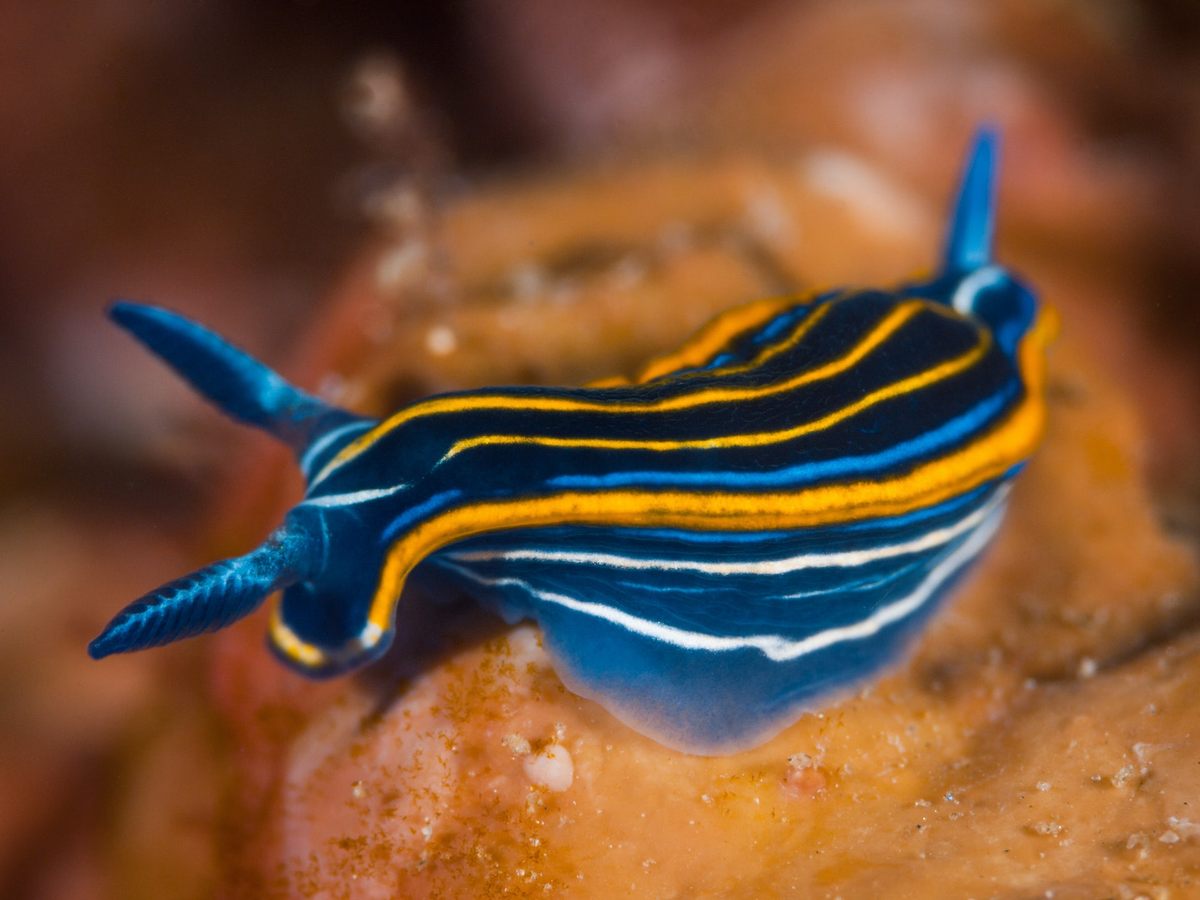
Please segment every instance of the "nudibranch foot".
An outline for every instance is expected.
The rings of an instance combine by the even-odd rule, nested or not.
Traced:
[[[664,744],[696,754],[730,753],[769,738],[804,712],[855,686],[898,659],[908,643],[998,528],[1008,493],[1007,483],[997,481],[924,513],[811,530],[801,534],[707,533],[701,543],[678,534],[637,534],[617,553],[587,529],[554,528],[515,537],[501,534],[467,540],[430,558],[431,563],[458,578],[463,588],[510,620],[536,619],[560,677],[574,692],[600,701],[623,722]]]
[[[722,753],[750,746],[892,664],[997,531],[1011,482],[1037,446],[1043,424],[1042,365],[1053,322],[1023,283],[991,260],[997,139],[983,130],[966,167],[937,275],[888,290],[832,290],[809,297],[758,301],[721,315],[681,349],[649,363],[639,375],[579,388],[517,386],[426,397],[380,422],[337,409],[302,391],[211,332],[170,311],[118,303],[113,317],[232,417],[268,431],[294,449],[307,483],[305,495],[263,547],[172,583],[123,611],[91,647],[95,656],[147,647],[223,626],[254,609],[268,593],[283,589],[270,618],[269,643],[282,661],[311,678],[337,675],[380,658],[391,642],[404,587],[415,572],[450,581],[510,620],[535,619],[567,685],[664,744],[693,752]]]

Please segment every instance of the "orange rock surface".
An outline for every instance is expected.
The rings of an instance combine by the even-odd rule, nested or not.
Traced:
[[[1050,430],[1043,449],[1020,480],[998,543],[900,668],[873,686],[809,714],[762,747],[733,757],[693,758],[656,745],[561,686],[529,625],[509,629],[453,598],[410,598],[401,612],[399,643],[387,660],[358,677],[316,686],[287,673],[259,649],[260,632],[241,626],[221,638],[215,688],[238,749],[239,773],[225,832],[232,891],[285,896],[779,896],[1027,895],[1053,889],[1059,897],[1194,885],[1200,863],[1200,714],[1188,700],[1200,687],[1200,643],[1171,636],[1195,614],[1200,575],[1191,551],[1163,531],[1141,478],[1141,437],[1127,396],[1096,370],[1073,339],[1068,296],[1063,338],[1051,355]],[[625,169],[484,191],[460,201],[430,237],[466,302],[442,302],[378,281],[383,249],[364,258],[333,312],[327,359],[344,359],[342,393],[363,409],[426,389],[515,379],[580,380],[626,365],[671,342],[716,309],[787,284],[826,282],[858,271],[859,281],[895,278],[934,246],[934,214],[914,197],[902,232],[874,231],[878,254],[852,203],[822,195],[789,167],[747,159]],[[840,216],[842,241],[810,259],[803,236]]]

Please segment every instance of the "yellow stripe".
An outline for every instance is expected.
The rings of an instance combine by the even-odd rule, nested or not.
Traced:
[[[678,369],[699,366],[728,343],[738,333],[762,324],[790,306],[797,305],[798,301],[784,298],[768,298],[749,303],[730,310],[713,319],[681,347],[670,353],[657,358],[644,365],[632,382],[639,384],[646,383]]]
[[[625,375],[615,375],[593,380],[585,383],[584,387],[596,389],[619,387],[625,387],[631,385],[632,382]]]
[[[942,305],[918,298],[899,305],[887,316],[854,348],[840,359],[781,383],[758,388],[727,388],[713,387],[644,403],[628,403],[555,397],[537,397],[526,395],[467,395],[435,398],[410,406],[345,447],[314,477],[313,484],[322,480],[335,469],[364,452],[389,432],[415,419],[431,415],[483,409],[529,411],[583,411],[611,414],[664,412],[767,395],[838,374],[855,364],[885,340],[907,321],[922,310],[944,315],[957,315]],[[821,307],[808,318],[813,319],[828,307]]]
[[[289,659],[307,668],[315,668],[321,666],[328,658],[320,648],[299,638],[283,621],[280,606],[277,601],[270,612],[269,633],[274,646]]]
[[[617,375],[588,382],[586,387],[594,388],[622,387],[643,384],[672,373],[680,369],[698,367],[719,351],[735,336],[763,324],[785,310],[811,301],[792,298],[768,298],[741,305],[717,316],[700,329],[687,343],[669,353],[651,360],[633,378]],[[788,338],[786,345],[739,366],[736,370],[747,369],[759,364],[765,359],[798,342],[803,333]],[[698,374],[710,376],[719,373],[724,374],[734,370],[723,368]],[[806,332],[812,325],[808,325],[801,331]]]
[[[1018,362],[1027,388],[1026,396],[1002,426],[978,441],[942,459],[928,462],[906,475],[886,480],[823,486],[795,492],[761,494],[622,491],[600,492],[566,492],[536,499],[492,501],[452,509],[419,525],[389,548],[369,614],[369,622],[385,630],[391,626],[394,609],[407,574],[422,558],[462,538],[487,532],[553,524],[614,525],[686,528],[704,530],[770,530],[818,526],[900,514],[954,497],[1000,475],[1032,453],[1044,426],[1044,349],[1054,330],[1056,315],[1044,311],[1021,343]]]
[[[781,430],[689,440],[646,440],[590,438],[559,438],[551,436],[509,435],[484,435],[461,440],[454,444],[440,462],[445,461],[461,452],[481,446],[523,444],[540,446],[624,450],[643,450],[661,452],[683,449],[712,449],[759,446],[783,442],[828,428],[888,399],[918,390],[962,372],[980,360],[992,345],[989,332],[981,331],[976,346],[960,356],[870,393],[849,405],[808,423]],[[731,401],[774,394],[799,386],[812,380],[807,374],[761,389],[747,389],[733,394]],[[855,362],[871,348],[857,355]],[[837,361],[843,369],[849,366]]]

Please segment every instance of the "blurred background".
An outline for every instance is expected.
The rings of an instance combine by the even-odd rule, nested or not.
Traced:
[[[898,232],[943,202],[967,136],[980,121],[996,122],[1006,139],[1000,240],[1004,257],[1052,294],[1057,279],[1096,305],[1072,318],[1101,362],[1138,397],[1150,438],[1148,463],[1165,513],[1179,529],[1193,529],[1200,488],[1200,344],[1200,7],[1191,0],[1069,0],[794,2],[779,0],[464,0],[434,4],[111,0],[76,6],[0,2],[0,681],[0,895],[48,897],[209,895],[218,877],[211,835],[221,776],[198,748],[220,741],[220,725],[162,684],[198,685],[203,670],[185,650],[160,667],[88,662],[85,643],[119,606],[203,556],[205,516],[245,452],[262,453],[262,443],[221,421],[104,319],[105,304],[118,297],[158,302],[197,317],[302,381],[331,393],[321,328],[350,271],[382,240],[400,248],[375,277],[408,285],[422,303],[459,303],[452,270],[410,238],[435,231],[439,210],[482,187],[619,166],[630,160],[687,159],[692,167],[732,153],[783,161],[819,150],[824,188]],[[196,779],[185,785],[140,768],[139,746],[173,740],[175,759],[196,757]],[[769,196],[750,203],[749,215],[768,230],[776,213]],[[148,815],[172,795],[169,817]]]

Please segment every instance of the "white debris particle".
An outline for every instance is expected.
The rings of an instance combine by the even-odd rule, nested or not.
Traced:
[[[1113,775],[1111,779],[1112,783],[1118,787],[1124,786],[1126,782],[1133,778],[1136,773],[1135,767],[1131,764],[1126,764]]]
[[[425,841],[431,840],[433,832],[432,825],[427,824],[420,829],[420,832]]]
[[[352,785],[352,794],[355,799],[363,799],[366,795],[365,787],[362,780],[355,780]]]
[[[574,775],[573,761],[568,751],[560,745],[550,745],[540,752],[526,757],[524,763],[524,770],[531,782],[554,792],[564,791],[572,786]]]
[[[394,292],[416,282],[419,276],[425,272],[428,253],[428,249],[425,243],[419,240],[410,240],[399,244],[385,252],[378,261],[375,274],[377,286],[384,292]]]
[[[526,301],[534,299],[545,291],[547,280],[546,273],[537,265],[526,262],[518,265],[511,270],[509,277],[511,291],[516,299]]]
[[[411,115],[412,103],[404,71],[398,60],[388,54],[377,53],[364,58],[354,67],[345,104],[345,114],[352,125],[369,137],[385,136],[400,130]]]
[[[701,795],[700,799],[707,805],[711,805],[714,803],[712,796],[706,793]]]
[[[1050,790],[1052,786],[1051,783],[1044,781],[1040,781],[1035,784],[1037,790],[1040,792],[1045,792]]]
[[[371,193],[363,200],[364,213],[373,219],[397,231],[415,228],[420,222],[425,213],[425,204],[420,194],[412,184],[402,181],[397,181]]]
[[[1095,676],[1098,670],[1098,665],[1095,659],[1089,657],[1085,657],[1080,660],[1078,667],[1078,677],[1082,679],[1089,679]]]
[[[1165,844],[1174,844],[1180,842],[1181,839],[1178,833],[1172,830],[1167,830],[1159,837],[1159,841]]]
[[[580,296],[580,288],[575,281],[565,278],[560,278],[554,284],[550,294],[551,301],[557,305],[564,306],[572,304],[578,301]]]
[[[666,224],[659,233],[658,240],[659,248],[662,253],[669,256],[679,255],[692,249],[694,242],[694,233],[691,225],[681,221],[674,221]]]
[[[745,220],[748,228],[756,237],[769,242],[777,242],[790,239],[795,229],[795,224],[778,191],[769,186],[761,186],[748,193],[744,200],[745,208]]]
[[[509,635],[507,641],[510,653],[510,661],[517,670],[524,670],[531,666],[545,666],[549,665],[548,657],[541,643],[540,637],[536,630],[526,624],[514,629]]]
[[[427,351],[432,355],[441,357],[448,355],[457,349],[458,343],[457,337],[454,331],[443,324],[430,328],[426,335],[425,344]]]
[[[802,180],[814,190],[845,204],[866,224],[885,233],[908,234],[921,231],[928,218],[927,212],[917,198],[888,178],[879,170],[863,160],[842,151],[826,149],[812,152],[801,161],[799,174]]]
[[[531,751],[531,745],[527,738],[517,733],[510,733],[503,738],[501,743],[513,753],[519,756],[523,756],[528,755]]]
[[[1195,838],[1200,837],[1200,823],[1194,822],[1187,818],[1183,818],[1169,815],[1168,820],[1169,827],[1184,837],[1191,838]]]
[[[629,290],[639,285],[645,278],[647,274],[647,268],[644,262],[633,256],[625,256],[613,267],[610,276],[613,287],[617,290]]]
[[[1030,825],[1029,828],[1033,833],[1043,836],[1058,836],[1063,830],[1063,825],[1054,821],[1039,821]]]
[[[1149,754],[1157,750],[1163,749],[1171,745],[1156,745],[1144,742],[1139,742],[1132,745],[1131,749],[1141,767],[1140,774],[1147,775],[1151,770]]]
[[[1138,851],[1138,855],[1141,859],[1145,859],[1147,855],[1147,845],[1151,843],[1146,837],[1146,832],[1133,832],[1126,840],[1126,850],[1134,850]]]
[[[317,392],[321,398],[334,403],[343,403],[347,395],[347,383],[344,377],[336,373],[328,373],[319,381]]]

